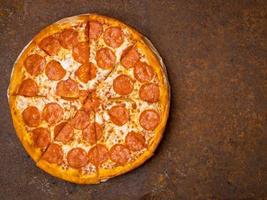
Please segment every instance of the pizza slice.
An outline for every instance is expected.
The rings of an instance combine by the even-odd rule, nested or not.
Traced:
[[[54,129],[54,136],[52,144],[50,145],[37,163],[38,168],[39,167],[48,173],[59,178],[73,182],[83,184],[89,184],[98,183],[98,170],[95,161],[97,158],[97,154],[94,149],[96,144],[96,132],[93,112],[86,112],[82,109],[77,111],[75,115],[69,120],[61,124]],[[97,131],[101,131],[99,128]]]
[[[128,31],[119,24],[114,21],[107,20],[107,19],[92,15],[88,24],[89,29],[89,33],[88,38],[89,36],[90,52],[90,63],[97,67],[96,77],[95,82],[95,87],[100,83],[106,79],[110,74],[117,66],[120,62],[120,58],[123,51],[126,47],[130,45],[134,42],[129,35]]]
[[[135,100],[142,100],[150,104],[153,103],[165,103],[158,101],[166,99],[166,83],[161,71],[157,70],[159,63],[154,60],[151,60],[151,55],[145,54],[144,46],[139,41],[136,44],[127,48],[121,57],[120,62],[107,78],[107,79],[102,81],[98,86],[98,88],[105,88],[97,91],[101,99],[122,98],[129,98]]]
[[[97,138],[98,163],[99,179],[103,181],[111,177],[127,172],[143,163],[145,160],[153,154],[150,149],[154,135],[154,128],[160,124],[159,112],[155,111],[156,118],[154,118],[154,124],[147,128],[151,130],[145,130],[140,124],[139,118],[147,123],[145,117],[140,118],[139,113],[143,113],[143,111],[139,109],[134,101],[130,99],[121,99],[111,100],[101,106],[96,113],[95,120],[96,124],[102,127],[102,137]]]
[[[34,161],[37,161],[41,155],[46,149],[51,142],[53,137],[53,130],[55,126],[63,121],[65,121],[72,117],[76,111],[76,110],[80,108],[80,101],[69,101],[62,99],[56,101],[43,97],[26,97],[18,95],[16,96],[11,96],[9,100],[10,102],[14,123],[16,130],[20,140],[27,151]]]

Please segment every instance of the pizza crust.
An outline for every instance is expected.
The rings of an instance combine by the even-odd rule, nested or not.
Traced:
[[[82,175],[79,170],[73,169],[64,169],[55,164],[48,163],[47,161],[40,159],[36,164],[37,166],[45,171],[51,175],[58,178],[71,182],[79,184],[98,184],[99,182],[99,181],[97,173],[88,175]]]
[[[98,170],[99,176],[99,180],[102,182],[104,182],[113,177],[121,175],[131,171],[136,168],[143,164],[146,161],[153,156],[153,152],[147,151],[145,151],[139,158],[134,161],[127,164],[123,166],[118,166],[112,169],[100,169]]]
[[[153,46],[150,41],[135,30],[129,26],[115,19],[95,14],[86,14],[82,15],[66,18],[59,21],[47,27],[37,34],[29,44],[25,46],[18,58],[14,64],[7,96],[8,96],[13,122],[17,134],[20,140],[27,152],[36,163],[37,166],[53,176],[72,182],[80,184],[96,184],[102,181],[102,182],[108,179],[128,172],[141,165],[153,155],[155,150],[161,141],[169,113],[170,103],[170,88],[165,67],[158,53]],[[81,175],[78,170],[71,169],[67,170],[63,169],[55,164],[51,164],[42,159],[40,160],[42,153],[39,149],[34,148],[30,141],[28,134],[21,116],[18,115],[19,112],[16,108],[15,100],[16,98],[16,93],[20,84],[24,77],[22,72],[23,62],[31,50],[36,47],[41,40],[47,36],[63,30],[77,24],[85,22],[89,20],[93,20],[113,26],[117,26],[128,29],[133,39],[137,41],[136,46],[146,55],[148,62],[153,68],[157,75],[159,80],[161,93],[159,102],[161,106],[161,119],[160,123],[155,130],[155,135],[151,143],[148,144],[148,150],[141,155],[138,159],[124,166],[120,166],[113,169],[98,169],[96,174],[92,175]]]

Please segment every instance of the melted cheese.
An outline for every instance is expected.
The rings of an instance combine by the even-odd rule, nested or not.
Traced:
[[[78,32],[78,39],[80,42],[84,42],[88,40],[86,39],[88,39],[86,34],[84,33],[86,33],[86,29],[85,29],[87,25],[86,23],[81,23],[77,25],[76,24],[75,28]]]
[[[63,167],[68,168],[68,164],[67,157],[68,152],[72,150],[74,148],[81,148],[88,153],[89,151],[94,145],[86,144],[82,142],[82,131],[80,130],[75,129],[74,132],[74,139],[70,142],[67,144],[63,144],[62,142],[54,141],[54,143],[58,144],[62,147],[63,153],[63,158],[64,164],[63,162]],[[96,166],[89,162],[87,165],[82,168],[82,172],[83,174],[87,174],[96,173]]]
[[[81,108],[81,104],[78,100],[76,101],[69,101],[62,99],[58,99],[55,101],[52,100],[48,98],[38,97],[32,97],[16,96],[16,102],[17,108],[21,114],[25,108],[26,109],[29,106],[33,106],[37,107],[40,112],[42,111],[46,104],[54,102],[58,103],[63,109],[64,107],[64,119],[68,119],[74,115],[76,113],[77,109],[79,109]]]
[[[103,136],[102,141],[104,141],[106,146],[110,149],[113,145],[125,142],[125,138],[128,133],[128,132],[133,131],[139,132],[141,130],[137,123],[136,123],[134,119],[135,117],[133,111],[134,110],[131,101],[120,100],[118,101],[109,101],[104,105],[100,108],[96,115],[96,122],[97,122],[103,125]],[[110,108],[121,103],[125,104],[125,106],[129,112],[130,114],[130,119],[128,122],[121,126],[119,126],[113,123],[110,119],[108,112]]]
[[[62,54],[63,55],[59,55],[55,57],[55,60],[59,61],[64,69],[68,72],[70,73],[68,74],[74,74],[74,72],[78,69],[81,64],[75,61],[72,56],[72,52],[68,50],[62,48],[62,51],[60,51]]]

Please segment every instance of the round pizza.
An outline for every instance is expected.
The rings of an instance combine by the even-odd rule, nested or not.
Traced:
[[[162,137],[169,113],[170,97],[170,91],[166,72],[163,63],[156,50],[148,40],[132,28],[117,20],[94,14],[83,15],[66,18],[55,23],[42,30],[23,50],[14,64],[8,91],[9,102],[14,126],[20,140],[27,152],[41,169],[54,176],[71,182],[83,184],[94,184],[127,172],[139,166],[152,156]]]

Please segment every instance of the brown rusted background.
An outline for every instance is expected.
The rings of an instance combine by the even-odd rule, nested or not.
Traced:
[[[0,199],[104,199],[113,200],[158,199],[162,200],[185,199],[267,199],[267,194],[267,6],[267,1],[190,1],[186,0],[167,1],[128,1],[70,0],[66,1],[38,0],[0,0],[0,83],[1,87],[0,146]],[[46,26],[62,18],[87,12],[95,12],[117,18],[134,27],[149,38],[161,54],[167,67],[172,91],[172,100],[170,116],[164,138],[154,157],[137,170],[99,185],[80,186],[56,179],[37,168],[22,147],[16,135],[11,121],[6,94],[13,63],[20,52],[33,36]]]

